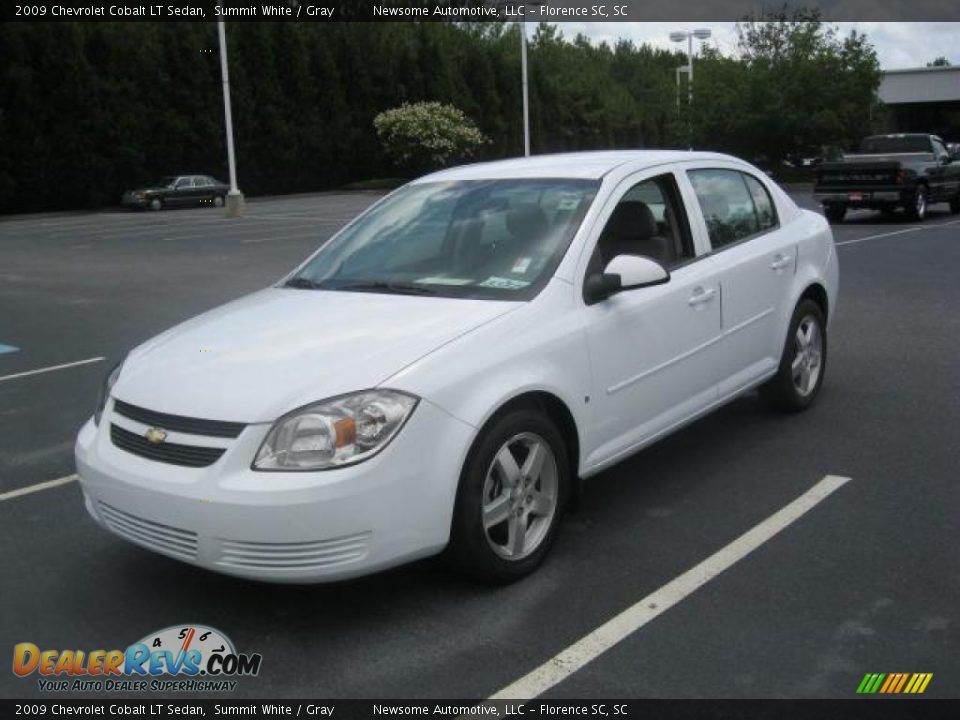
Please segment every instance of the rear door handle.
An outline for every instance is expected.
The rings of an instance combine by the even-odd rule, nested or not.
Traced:
[[[688,305],[692,307],[696,307],[712,300],[716,294],[716,290],[712,288],[705,288],[702,286],[698,286],[688,300]]]
[[[792,255],[786,255],[778,253],[771,264],[771,269],[778,271],[783,269],[792,263],[793,259]]]

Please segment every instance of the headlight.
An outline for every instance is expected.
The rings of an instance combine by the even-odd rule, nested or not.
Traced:
[[[398,432],[416,406],[418,398],[398,391],[390,390],[369,390],[326,400],[300,408],[277,420],[261,446],[252,465],[255,470],[287,471],[322,470],[358,463],[371,457],[384,448]]]
[[[102,414],[113,387],[120,374],[123,364],[121,360],[108,374],[102,382],[94,415],[94,421],[95,425],[99,425]]]

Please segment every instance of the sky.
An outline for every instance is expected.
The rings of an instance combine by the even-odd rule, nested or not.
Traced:
[[[924,66],[938,56],[944,56],[954,65],[960,65],[960,23],[934,22],[841,22],[836,24],[844,34],[854,29],[867,35],[877,51],[882,69],[893,69]],[[676,30],[686,30],[703,27],[712,30],[711,42],[725,52],[734,51],[736,44],[735,22],[684,23],[654,22],[635,23],[589,22],[560,22],[560,28],[566,37],[571,38],[581,32],[596,42],[605,40],[611,44],[622,37],[638,43],[644,42],[665,48],[678,46],[669,40],[669,32]]]

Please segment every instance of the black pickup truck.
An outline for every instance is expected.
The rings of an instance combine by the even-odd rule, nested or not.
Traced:
[[[960,159],[950,153],[939,136],[924,134],[892,134],[867,137],[862,142],[858,154],[845,155],[842,160],[822,163],[818,168],[814,192],[816,199],[822,203],[826,217],[833,223],[841,223],[848,209],[874,209],[889,214],[902,207],[910,221],[923,221],[930,203],[949,202],[952,213],[960,213]]]

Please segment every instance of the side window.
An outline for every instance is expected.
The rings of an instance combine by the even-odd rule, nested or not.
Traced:
[[[188,188],[192,186],[192,179],[189,177],[181,177],[176,181],[175,188],[178,189],[184,189]]]
[[[758,219],[759,230],[764,231],[777,227],[779,223],[774,203],[767,189],[759,180],[752,176],[744,173],[742,176],[747,185],[749,191],[752,198]]]
[[[932,144],[935,157],[939,160],[941,160],[949,155],[947,151],[945,146],[940,142],[936,140],[932,140]]]
[[[690,170],[688,174],[698,199],[706,224],[712,248],[715,250],[755,234],[761,230],[753,199],[742,174],[736,171],[723,169]]]
[[[600,272],[615,256],[623,254],[642,255],[656,260],[668,268],[681,264],[695,256],[689,226],[675,179],[671,173],[646,180],[631,187],[619,200],[601,234],[587,272]]]

